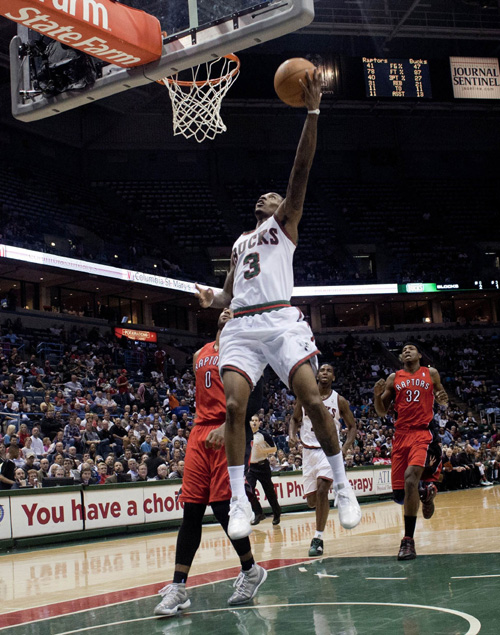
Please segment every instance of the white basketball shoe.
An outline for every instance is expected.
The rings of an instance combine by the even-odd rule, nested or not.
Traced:
[[[236,540],[249,536],[252,530],[251,523],[254,519],[254,514],[250,503],[246,495],[241,496],[233,496],[231,499],[230,504],[228,530],[228,534],[231,539]]]
[[[347,529],[351,529],[357,526],[361,519],[361,510],[355,494],[352,488],[349,484],[340,484],[334,487],[335,495],[334,505],[338,508],[340,524]]]

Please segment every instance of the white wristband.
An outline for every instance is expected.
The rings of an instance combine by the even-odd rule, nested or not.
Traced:
[[[319,115],[320,113],[320,109],[315,109],[313,110],[308,110],[308,114],[312,114]]]

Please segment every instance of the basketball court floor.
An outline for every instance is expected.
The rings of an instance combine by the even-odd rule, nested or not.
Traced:
[[[337,511],[332,509],[325,534],[325,557],[316,560],[306,556],[315,529],[313,512],[283,514],[281,524],[273,528],[270,518],[255,527],[251,540],[256,558],[268,571],[268,577],[250,606],[228,607],[227,602],[239,565],[228,539],[217,526],[205,526],[201,545],[188,580],[192,605],[181,617],[153,618],[158,589],[171,581],[174,563],[176,531],[51,547],[9,552],[0,556],[0,632],[5,635],[84,634],[94,635],[167,634],[198,635],[226,634],[407,635],[497,635],[500,631],[500,538],[500,486],[439,494],[435,516],[430,521],[418,520],[416,539],[418,559],[400,563],[395,558],[402,533],[402,509],[390,501],[363,505],[363,522],[351,532],[339,526]]]

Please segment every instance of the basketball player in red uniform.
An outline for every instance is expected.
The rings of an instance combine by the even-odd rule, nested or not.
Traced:
[[[223,449],[226,408],[224,390],[218,369],[219,355],[219,339],[222,328],[233,317],[230,309],[224,309],[219,318],[216,340],[207,344],[194,355],[193,364],[196,382],[196,415],[195,424],[188,441],[180,500],[184,503],[183,518],[177,540],[173,582],[159,591],[162,599],[155,609],[155,615],[171,616],[179,613],[191,605],[185,586],[191,565],[201,540],[203,518],[206,507],[209,503],[215,516],[227,534],[231,493],[225,453]],[[235,590],[227,602],[231,605],[244,604],[252,599],[267,576],[266,570],[255,563],[248,536],[231,541],[240,559],[242,569],[234,584]]]
[[[420,366],[422,356],[416,344],[408,343],[403,346],[400,358],[403,363],[403,369],[391,374],[386,380],[381,379],[374,385],[374,403],[377,414],[382,417],[386,415],[393,400],[396,415],[392,457],[392,485],[395,501],[404,505],[405,536],[402,540],[397,560],[410,560],[416,557],[414,535],[420,497],[423,503],[423,518],[430,518],[434,511],[434,499],[437,491],[433,482],[439,478],[441,463],[437,456],[440,452],[436,451],[431,425],[434,416],[433,407],[435,398],[439,405],[448,404],[448,396],[442,385],[438,371],[433,368]],[[419,492],[419,483],[422,479],[424,483]]]

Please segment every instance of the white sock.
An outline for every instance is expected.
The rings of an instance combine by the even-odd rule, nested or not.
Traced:
[[[337,454],[332,456],[327,456],[328,461],[332,469],[334,482],[337,486],[341,485],[345,486],[349,486],[349,482],[346,475],[344,464],[343,455],[341,451]]]
[[[230,485],[233,496],[241,497],[246,495],[245,491],[244,482],[244,465],[239,466],[228,466],[228,470],[230,481]]]
[[[323,533],[323,531],[320,531],[316,530],[314,537],[315,538],[317,538],[322,539]]]

